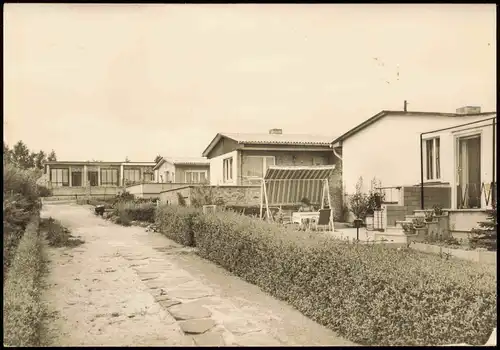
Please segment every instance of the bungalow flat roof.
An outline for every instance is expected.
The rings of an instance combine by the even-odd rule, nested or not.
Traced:
[[[59,165],[57,164],[64,165],[100,165],[104,164],[111,165],[128,165],[132,166],[137,165],[149,166],[153,166],[156,164],[153,162],[127,162],[105,161],[47,161],[43,164],[52,165]]]
[[[332,136],[305,134],[280,134],[258,133],[227,133],[218,133],[204,151],[202,156],[207,156],[219,141],[223,138],[228,138],[240,144],[267,145],[287,145],[310,146],[329,146],[334,137]]]

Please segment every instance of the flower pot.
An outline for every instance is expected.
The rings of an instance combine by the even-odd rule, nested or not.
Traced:
[[[373,228],[374,223],[374,219],[373,215],[367,215],[365,219],[365,223],[367,231],[368,230],[372,230]]]

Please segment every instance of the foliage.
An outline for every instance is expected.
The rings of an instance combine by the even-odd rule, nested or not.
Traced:
[[[382,188],[381,182],[382,181],[378,180],[374,177],[371,182],[371,186],[367,198],[368,196],[368,205],[367,214],[373,214],[375,210],[380,209],[381,204],[384,199],[384,193],[380,191],[381,186]]]
[[[487,211],[488,216],[486,221],[479,223],[480,228],[476,228],[471,231],[471,237],[469,241],[471,248],[485,248],[489,250],[497,250],[497,208],[495,203],[492,209]]]
[[[47,161],[57,161],[57,157],[55,152],[53,149],[49,154],[47,158]]]
[[[178,201],[178,205],[184,207],[188,206],[187,205],[186,201],[182,193],[178,192],[177,193]]]
[[[16,250],[16,253],[7,277],[4,284],[4,308],[3,315],[4,319],[3,323],[4,331],[4,346],[9,346],[20,347],[24,346],[35,347],[40,345],[40,336],[39,332],[41,324],[43,312],[43,307],[40,300],[41,284],[41,278],[44,260],[42,253],[42,238],[38,233],[38,223],[36,214],[28,226]]]
[[[127,225],[132,221],[140,221],[153,223],[155,219],[155,212],[156,206],[152,201],[145,202],[127,201],[117,202],[114,206],[113,214],[119,218],[119,223]]]
[[[416,217],[412,219],[412,221],[414,228],[421,228],[425,227],[425,217]]]
[[[3,249],[4,254],[3,261],[4,275],[8,269],[17,245],[21,239],[28,223],[31,217],[39,212],[41,205],[39,198],[39,189],[36,184],[36,176],[32,170],[24,170],[19,168],[12,163],[4,163],[3,172]]]
[[[4,163],[7,162],[13,163],[13,164],[22,169],[30,169],[32,168],[43,169],[43,165],[45,161],[50,160],[56,160],[56,156],[53,150],[47,159],[46,153],[41,150],[37,152],[30,151],[26,144],[22,141],[18,141],[10,150],[8,146],[4,141]]]
[[[434,214],[436,216],[442,216],[443,214],[443,210],[442,206],[441,206],[437,204],[433,206]]]
[[[40,232],[44,233],[49,245],[55,247],[72,247],[80,245],[85,242],[81,240],[72,236],[70,230],[63,226],[59,221],[55,220],[51,217],[40,220]]]
[[[434,218],[434,211],[425,211],[425,221],[428,222],[432,222]]]
[[[195,246],[193,228],[193,220],[202,213],[198,209],[179,206],[165,205],[161,205],[156,210],[155,221],[156,225],[163,234],[169,238],[181,244],[188,246]]]
[[[363,179],[361,176],[356,184],[356,192],[348,197],[349,208],[351,212],[352,212],[356,219],[364,220],[366,217],[368,211],[368,207],[369,203],[367,194],[362,191],[363,187]]]
[[[201,256],[216,263],[249,282],[294,306],[305,315],[326,326],[350,340],[363,345],[437,345],[455,343],[484,344],[496,322],[496,290],[495,267],[475,264],[459,260],[444,260],[437,256],[429,255],[416,251],[401,251],[382,245],[369,245],[351,244],[332,239],[328,236],[294,231],[231,212],[220,212],[208,215],[190,212],[185,208],[168,206],[157,212],[157,220],[163,220],[165,226],[175,222],[173,232],[194,232],[195,243]]]
[[[411,234],[415,233],[415,228],[413,224],[414,223],[403,223],[402,226],[404,232],[407,233],[411,233]]]
[[[191,205],[196,208],[200,208],[206,205],[224,205],[225,203],[222,197],[215,197],[212,186],[208,185],[203,185],[201,186],[197,186],[192,189],[191,196]]]

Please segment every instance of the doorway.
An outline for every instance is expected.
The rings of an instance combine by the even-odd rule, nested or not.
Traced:
[[[458,175],[457,194],[457,208],[462,209],[481,208],[481,135],[479,134],[463,137],[458,137],[457,168]]]

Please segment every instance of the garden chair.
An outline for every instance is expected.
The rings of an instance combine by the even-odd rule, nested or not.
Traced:
[[[330,220],[331,219],[332,211],[331,209],[320,209],[319,212],[319,218],[317,222],[315,224],[315,229],[318,230],[319,226],[323,228],[328,227],[328,231],[333,231]]]

